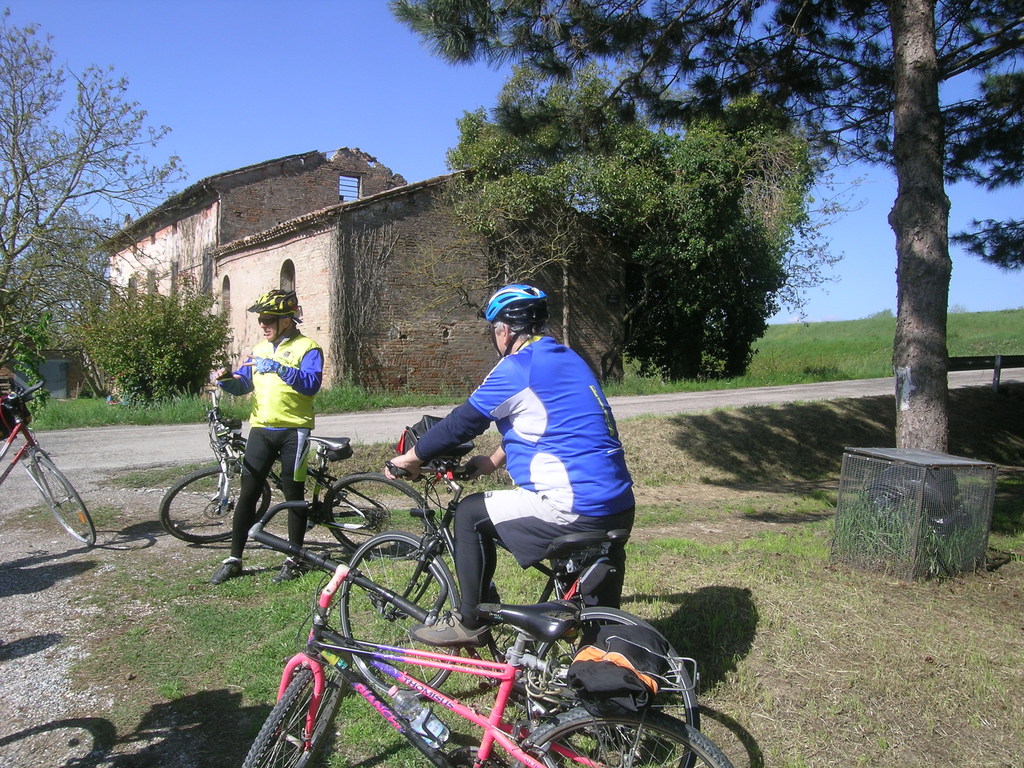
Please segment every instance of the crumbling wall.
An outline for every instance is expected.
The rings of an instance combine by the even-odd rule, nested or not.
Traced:
[[[348,379],[364,386],[394,391],[469,393],[495,363],[495,355],[485,326],[475,315],[476,307],[467,300],[467,290],[479,294],[485,283],[485,261],[480,255],[478,242],[459,233],[448,207],[438,198],[437,187],[428,185],[351,208],[338,222],[339,259],[334,278],[337,307],[332,349],[337,358],[344,359]]]
[[[358,149],[341,148],[329,159],[319,152],[283,159],[279,164],[262,164],[248,171],[241,171],[218,183],[222,205],[219,242],[223,244],[272,228],[286,221],[339,203],[339,176],[359,178],[362,198],[406,184],[405,180],[368,154]]]

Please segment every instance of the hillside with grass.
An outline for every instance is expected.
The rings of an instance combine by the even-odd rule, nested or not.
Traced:
[[[775,384],[885,377],[891,375],[892,344],[895,332],[895,318],[886,313],[860,320],[835,322],[799,323],[770,326],[765,336],[756,346],[758,351],[745,378],[752,382],[768,382]],[[948,320],[947,345],[950,357],[1004,354],[1024,354],[1024,309],[990,312],[949,314]]]

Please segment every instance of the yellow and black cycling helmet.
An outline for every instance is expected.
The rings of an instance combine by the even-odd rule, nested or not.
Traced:
[[[294,316],[299,308],[295,291],[271,290],[260,297],[247,311],[276,317],[287,317]]]

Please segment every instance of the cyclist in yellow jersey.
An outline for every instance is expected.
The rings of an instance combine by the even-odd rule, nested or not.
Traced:
[[[321,388],[324,356],[320,346],[298,331],[298,302],[294,291],[271,290],[247,310],[257,314],[264,338],[254,346],[251,356],[232,374],[223,369],[216,372],[217,383],[228,393],[238,395],[253,392],[252,409],[239,495],[234,512],[231,554],[221,565],[209,581],[214,585],[243,574],[242,558],[249,530],[255,521],[256,507],[266,479],[275,461],[281,460],[282,491],[287,501],[303,500],[310,430],[314,427],[313,395]],[[290,543],[302,545],[306,530],[306,509],[291,509],[289,513],[288,531]],[[303,568],[289,557],[273,581],[287,581],[300,576]]]

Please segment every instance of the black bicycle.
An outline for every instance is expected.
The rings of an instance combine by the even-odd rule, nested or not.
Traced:
[[[455,547],[452,524],[457,506],[463,494],[466,470],[460,461],[475,447],[472,442],[461,445],[452,453],[424,465],[421,476],[428,505],[414,513],[424,524],[420,534],[392,530],[372,537],[353,553],[348,564],[401,598],[394,601],[343,584],[339,598],[340,628],[348,637],[403,648],[414,647],[407,631],[416,623],[432,623],[447,612],[456,610],[460,598],[450,564]],[[548,578],[537,602],[560,598],[580,603],[584,633],[572,642],[559,641],[534,648],[534,653],[555,663],[567,664],[601,625],[643,626],[657,632],[648,622],[624,610],[583,604],[609,574],[608,552],[612,546],[622,546],[628,537],[626,530],[566,535],[553,540],[543,561],[533,567]],[[670,683],[662,692],[660,703],[682,713],[688,725],[699,729],[700,714],[696,685],[698,674],[694,659],[681,656],[669,645],[671,661]],[[489,634],[485,648],[492,658],[503,659],[511,639],[497,626]],[[359,658],[354,660],[362,675],[384,693],[395,682]],[[562,691],[541,691],[538,686],[550,684],[549,678],[526,679],[535,701],[561,698]],[[427,682],[440,686],[448,672],[439,668]],[[419,607],[418,616],[404,609],[409,602]]]
[[[330,438],[310,435],[312,446],[307,475],[308,522],[310,526],[322,526],[350,552],[375,534],[396,528],[421,533],[423,522],[409,513],[423,507],[424,500],[412,485],[377,473],[357,473],[341,476],[335,475],[331,465],[353,456],[349,437]],[[201,544],[225,541],[232,536],[232,519],[239,489],[246,440],[241,433],[242,421],[224,415],[219,407],[219,390],[214,390],[207,413],[210,443],[218,464],[193,471],[169,488],[160,503],[160,522],[168,534],[187,542]],[[280,491],[280,476],[273,470],[264,485],[257,508],[257,517],[269,508],[272,498],[272,486]]]

